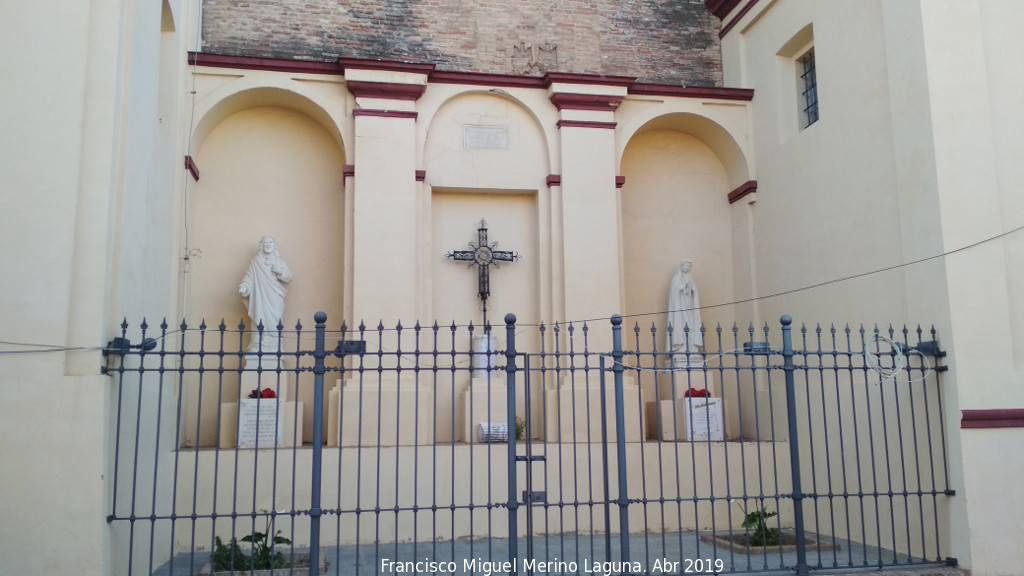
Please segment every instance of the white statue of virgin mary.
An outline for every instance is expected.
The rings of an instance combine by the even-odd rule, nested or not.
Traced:
[[[285,261],[281,258],[276,240],[270,235],[262,237],[257,254],[253,258],[239,285],[238,292],[247,302],[248,312],[254,332],[262,322],[264,330],[262,338],[253,337],[247,350],[251,355],[258,352],[269,353],[278,353],[277,325],[282,321],[287,285],[292,279],[292,275]]]
[[[700,304],[697,286],[690,272],[692,268],[692,260],[684,259],[680,264],[670,284],[667,343],[666,349],[673,353],[672,362],[674,366],[689,366],[689,354],[698,352],[703,345],[702,324],[700,316]]]

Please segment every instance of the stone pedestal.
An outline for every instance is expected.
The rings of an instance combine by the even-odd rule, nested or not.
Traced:
[[[673,400],[663,400],[656,402],[647,402],[646,409],[648,438],[669,441],[689,440],[698,441],[724,441],[725,437],[722,403],[722,398],[681,398]]]
[[[496,337],[492,334],[475,334],[472,339],[472,379],[487,378],[488,372],[496,369],[497,358],[496,347]]]
[[[433,391],[417,386],[411,378],[399,382],[385,376],[382,382],[365,382],[361,385],[355,380],[344,381],[340,379],[328,394],[328,446],[405,446],[430,444],[434,441]]]
[[[259,437],[259,448],[288,447],[301,446],[303,430],[303,402],[287,402],[268,399],[243,399],[236,403],[222,403],[220,412],[221,424],[218,446],[223,449],[242,449],[255,447],[254,437]],[[235,436],[239,431],[239,406],[250,414],[254,413],[254,403],[259,403],[260,420],[256,425],[255,436],[250,432],[243,431],[241,438]],[[252,417],[243,413],[243,423],[246,431],[252,429]],[[273,442],[275,420],[278,430],[276,443]]]
[[[545,418],[544,439],[549,442],[600,442],[602,438],[601,405],[601,389],[599,384],[583,385],[578,383],[574,386],[566,381],[556,387],[545,391]],[[641,392],[633,380],[627,377],[624,383],[624,417],[626,442],[641,442],[645,437],[644,415],[640,409],[643,405]],[[605,390],[605,402],[607,433],[608,441],[617,440],[616,426],[615,391],[613,379],[609,374]]]
[[[461,394],[460,403],[463,416],[462,420],[463,424],[460,439],[464,442],[479,442],[479,423],[484,422],[494,422],[507,423],[508,413],[507,385],[502,381],[484,378],[473,378],[468,388]],[[512,427],[509,431],[510,435],[516,430]]]

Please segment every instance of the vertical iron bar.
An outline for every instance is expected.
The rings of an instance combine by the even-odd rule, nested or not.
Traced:
[[[511,433],[507,434],[508,450],[508,478],[509,540],[508,544],[509,558],[513,568],[511,574],[518,574],[518,566],[516,565],[518,537],[517,515],[518,511],[517,486],[515,417],[516,419],[515,390],[516,362],[515,333],[516,316],[510,313],[505,316],[506,328],[506,363],[507,407],[507,425]]]
[[[627,484],[624,412],[623,369],[622,363],[623,355],[621,339],[621,316],[616,314],[611,317],[613,336],[613,363],[615,395],[615,403],[617,443],[617,461],[619,489],[621,556],[621,560],[625,563],[630,562],[628,517],[628,489]]]
[[[156,418],[154,436],[154,448],[153,477],[152,495],[150,505],[150,511],[152,515],[150,521],[149,564],[149,573],[153,572],[156,524],[156,509],[159,480],[160,446],[165,376],[167,370],[165,365],[166,359],[166,340],[168,324],[165,318],[161,324],[160,348],[157,354],[159,359],[157,372],[158,372]]]
[[[403,327],[400,320],[396,323],[395,382],[396,380],[395,421],[396,444],[401,445],[401,426],[402,418],[401,414],[402,358],[403,352],[401,342]],[[398,557],[400,513],[401,460],[400,456],[401,452],[397,445],[394,451],[395,460],[394,497],[394,548],[395,556]],[[378,473],[378,492],[380,489],[380,479]],[[416,450],[415,438],[412,451]],[[378,444],[380,444],[380,436],[378,436]],[[381,461],[378,460],[378,467]]]
[[[292,433],[293,445],[291,453],[291,485],[289,505],[289,532],[295,535],[296,515],[296,497],[299,449],[302,444],[302,435],[298,429],[303,417],[299,410],[299,404],[296,400],[293,409],[293,418]],[[295,358],[294,379],[295,385],[293,389],[297,400],[302,370],[302,351],[303,327],[301,321],[296,321],[295,330],[295,349],[293,353]],[[295,564],[295,541],[293,537],[289,550],[290,563]],[[339,510],[337,516],[340,520],[341,499],[339,495],[336,501]],[[340,486],[340,471],[336,477]],[[340,529],[335,532],[340,534]]]
[[[319,568],[320,528],[321,507],[321,481],[323,418],[323,393],[326,351],[325,346],[325,325],[327,317],[324,312],[317,312],[314,317],[316,322],[315,333],[314,368],[314,399],[312,443],[312,468],[310,510],[310,559],[309,576],[317,576]]]
[[[801,483],[801,474],[796,407],[794,375],[795,369],[793,360],[794,354],[792,346],[791,328],[792,318],[788,315],[783,315],[781,319],[783,338],[783,349],[787,404],[787,412],[789,424],[789,440],[792,475],[794,522],[796,536],[797,558],[796,572],[798,576],[807,576],[809,572],[806,557],[805,533],[803,513],[803,497]]]
[[[129,576],[134,567],[135,531],[136,513],[139,473],[139,451],[141,435],[141,421],[142,417],[144,384],[146,351],[144,347],[140,350],[139,357],[137,399],[135,418],[135,426],[134,449],[132,464],[133,468],[132,476],[131,499],[129,522],[129,551],[128,555],[129,567]],[[148,324],[144,318],[141,325],[141,342],[145,342]]]
[[[530,380],[530,366],[531,359],[529,354],[524,354],[524,418],[525,478],[525,492],[527,496],[524,500],[526,509],[526,532],[527,558],[535,558],[534,545],[534,512],[535,514],[533,496],[534,492],[533,467],[534,458],[531,437],[530,413],[531,409]],[[525,572],[528,576],[534,573],[533,568],[527,568]],[[518,436],[518,432],[515,430],[509,433]]]
[[[199,326],[198,370],[196,420],[192,486],[192,512],[190,552],[194,554],[196,549],[197,510],[197,501],[198,491],[194,488],[199,485],[198,478],[200,457],[199,440],[201,438],[202,404],[205,367],[205,349],[207,325],[204,320]],[[182,349],[184,349],[186,334],[185,329],[185,321],[182,320]],[[184,400],[185,394],[179,392],[179,406]],[[184,359],[179,369],[183,371]],[[184,379],[184,372],[179,378]],[[216,478],[216,470],[213,477]],[[173,571],[173,565],[169,568]],[[217,444],[219,445],[219,434]]]
[[[586,493],[588,499],[586,503],[586,514],[590,525],[589,536],[590,549],[589,554],[592,559],[596,555],[594,533],[595,500],[594,502],[595,485],[593,461],[594,457],[593,445],[595,441],[593,437],[592,422],[593,408],[591,404],[591,383],[592,373],[590,361],[589,336],[589,325],[585,322],[582,327],[584,346],[583,356],[584,360],[584,384],[587,391],[585,398],[585,410],[583,418],[585,422],[585,430],[586,438],[584,442],[586,453],[586,463],[585,468],[587,475]]]
[[[120,469],[122,411],[124,407],[125,369],[125,355],[117,355],[117,386],[118,392],[117,399],[116,422],[114,436],[115,440],[114,453],[111,513],[107,520],[110,524],[117,516],[118,492]],[[121,324],[121,337],[125,339],[128,325],[126,317]]]
[[[603,484],[604,492],[603,505],[605,516],[605,551],[606,561],[611,562],[611,535],[612,531],[610,505],[610,483],[608,465],[608,445],[606,399],[606,369],[605,356],[601,355],[599,359],[600,369],[600,384],[601,414],[601,450],[603,474]]]
[[[182,425],[183,421],[182,414],[182,405],[184,397],[184,393],[185,339],[187,332],[187,324],[183,319],[180,325],[181,334],[178,353],[177,376],[178,383],[176,397],[175,433],[173,437],[174,447],[174,463],[172,475],[171,514],[171,521],[169,542],[171,542],[170,551],[169,570],[173,570],[174,560],[174,549],[177,509],[179,461],[181,453]],[[194,552],[194,542],[190,552]]]

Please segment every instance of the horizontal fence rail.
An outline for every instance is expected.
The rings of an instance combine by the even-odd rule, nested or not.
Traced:
[[[312,328],[188,325],[128,326],[106,351],[112,393],[110,523],[117,574],[205,575],[217,564],[254,575],[263,559],[278,573],[386,574],[397,572],[514,573],[805,573],[820,569],[900,566],[945,562],[949,496],[940,352],[935,332],[793,327],[785,316],[780,329],[735,326],[667,334],[613,317],[611,324],[518,325],[510,314],[504,326],[440,325],[329,327],[321,314]],[[261,348],[246,350],[254,337]]]

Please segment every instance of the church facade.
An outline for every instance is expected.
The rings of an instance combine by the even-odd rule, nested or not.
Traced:
[[[26,573],[115,573],[127,551],[103,520],[109,512],[113,397],[102,351],[124,317],[236,323],[247,314],[237,286],[262,236],[273,235],[293,274],[283,323],[308,322],[321,310],[333,324],[495,323],[512,311],[522,324],[600,322],[620,313],[628,322],[665,331],[669,283],[681,260],[691,260],[706,327],[774,323],[783,313],[805,323],[935,325],[949,368],[942,376],[952,483],[957,489],[941,520],[948,549],[977,576],[1009,574],[1024,561],[1013,542],[1021,521],[1005,512],[1021,506],[1024,434],[1024,195],[1016,187],[1022,150],[1012,128],[1022,125],[1014,68],[1024,51],[1010,24],[1024,15],[1007,3],[760,0],[545,2],[256,2],[165,0],[158,7],[98,1],[41,21],[45,6],[16,8],[4,41],[34,49],[8,67],[17,84],[5,92],[2,172],[9,271],[4,306],[2,428],[9,440],[0,486],[25,497],[5,504],[1,553]],[[445,255],[473,248],[483,225],[493,248],[518,256],[489,269],[490,296],[481,308],[478,270]],[[37,543],[66,531],[61,549],[42,551]],[[42,63],[59,54],[70,73],[56,75]],[[611,336],[594,333],[593,347],[606,350]]]

